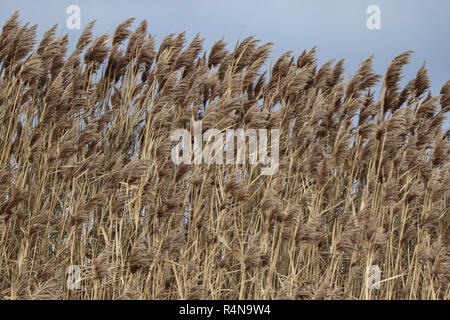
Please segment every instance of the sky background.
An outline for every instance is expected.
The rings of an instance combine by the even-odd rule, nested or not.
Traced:
[[[229,0],[225,1],[207,0],[98,0],[94,1],[82,0],[35,0],[18,0],[10,1],[0,0],[0,22],[2,26],[15,10],[20,10],[20,21],[38,25],[38,33],[39,37],[54,24],[58,22],[58,34],[69,34],[70,43],[74,45],[86,24],[93,20],[97,20],[94,31],[97,36],[105,33],[112,34],[118,24],[131,17],[136,17],[133,29],[145,18],[148,23],[148,31],[154,35],[158,42],[168,34],[186,31],[188,40],[192,39],[198,31],[204,40],[204,49],[208,49],[220,38],[225,37],[229,49],[233,48],[237,40],[253,35],[262,42],[273,42],[273,61],[283,53],[291,49],[296,57],[304,50],[317,46],[317,54],[319,65],[333,58],[339,59],[345,58],[346,75],[351,76],[356,70],[359,64],[374,53],[374,68],[377,73],[384,74],[389,63],[398,54],[411,49],[415,51],[410,64],[404,67],[404,84],[414,76],[425,60],[432,83],[432,94],[437,95],[443,85],[450,77],[450,0],[291,0]],[[365,12],[369,5],[378,5],[381,10],[381,30],[369,30],[365,24],[369,15]],[[65,24],[69,16],[66,12],[68,5],[78,5],[81,10],[81,30],[69,30]],[[444,126],[449,128],[449,120]]]

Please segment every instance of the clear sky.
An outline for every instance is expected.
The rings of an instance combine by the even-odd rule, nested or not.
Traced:
[[[344,57],[347,75],[353,74],[360,63],[372,54],[375,54],[374,65],[376,72],[384,74],[389,63],[396,55],[410,49],[415,51],[410,64],[404,68],[405,82],[413,77],[422,63],[426,61],[432,83],[432,95],[438,94],[442,86],[450,77],[450,0],[444,0],[253,0],[228,0],[224,1],[210,0],[89,0],[16,0],[12,1],[0,0],[1,5],[0,18],[1,26],[10,17],[15,10],[20,9],[20,21],[38,24],[38,35],[40,36],[55,23],[59,24],[58,30],[60,34],[68,33],[70,41],[74,43],[87,23],[95,19],[97,20],[94,30],[97,36],[105,33],[112,34],[119,23],[131,17],[136,17],[134,28],[144,19],[148,20],[149,32],[156,36],[158,41],[168,34],[186,31],[189,40],[198,32],[205,40],[203,48],[207,49],[224,35],[230,50],[238,40],[253,34],[263,42],[273,41],[273,59],[277,58],[284,52],[292,50],[296,56],[306,49],[317,46],[318,62],[321,64],[333,58],[340,59]],[[369,5],[378,5],[381,11],[381,30],[369,30],[365,24],[369,15],[365,11]],[[67,28],[66,21],[69,16],[66,12],[68,5],[78,5],[81,10],[81,30]]]

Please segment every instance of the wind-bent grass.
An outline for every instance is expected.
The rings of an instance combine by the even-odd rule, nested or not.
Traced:
[[[343,77],[343,60],[317,66],[314,48],[294,59],[291,52],[282,55],[267,74],[260,70],[270,54],[271,43],[261,45],[251,36],[229,51],[222,39],[204,54],[199,35],[186,47],[185,33],[168,35],[157,48],[144,20],[133,33],[130,29],[133,18],[119,25],[112,37],[92,38],[93,22],[85,29],[73,52],[67,52],[68,37],[56,37],[56,25],[35,45],[35,27],[19,24],[17,12],[5,23],[0,38],[0,299],[398,299],[449,299],[449,193],[450,189],[449,132],[442,127],[450,106],[450,81],[445,84],[438,96],[432,97],[425,65],[403,90],[399,86],[402,66],[408,63],[411,52],[402,53],[391,62],[384,77],[373,72],[370,56],[347,82]],[[260,176],[260,165],[174,165],[171,159],[170,132],[180,128],[191,129],[193,121],[202,119],[204,129],[268,128],[280,130],[280,168],[274,176]],[[67,288],[67,268],[73,264],[81,269],[81,290]],[[377,265],[381,272],[380,289],[369,289],[367,267]],[[378,98],[373,88],[380,80],[383,84]]]

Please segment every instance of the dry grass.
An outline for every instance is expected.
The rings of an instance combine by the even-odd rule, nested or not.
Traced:
[[[93,40],[93,22],[85,29],[73,52],[67,52],[68,37],[56,37],[56,26],[47,32],[39,44],[34,42],[36,27],[20,24],[16,13],[3,27],[0,40],[0,299],[440,299],[449,299],[449,193],[450,189],[449,132],[442,127],[450,107],[450,81],[442,88],[440,96],[430,96],[427,70],[424,65],[404,89],[399,88],[402,66],[408,63],[411,52],[405,52],[392,61],[384,77],[373,72],[371,56],[348,82],[343,76],[343,61],[331,61],[318,67],[314,48],[295,59],[290,52],[281,56],[266,74],[261,71],[270,53],[271,43],[262,45],[250,36],[228,51],[222,39],[204,55],[199,35],[187,45],[184,33],[167,36],[157,48],[144,20],[133,33],[130,29],[133,19],[120,24],[112,37],[105,35]],[[170,159],[170,131],[179,128],[190,128],[193,119],[202,119],[213,128],[276,128],[280,130],[280,170],[273,176],[260,176],[260,165],[184,165],[176,168]],[[82,290],[68,290],[66,270],[71,264],[81,267]],[[368,290],[366,267],[378,264],[383,282],[379,290]],[[374,87],[381,81],[383,89],[376,99]]]

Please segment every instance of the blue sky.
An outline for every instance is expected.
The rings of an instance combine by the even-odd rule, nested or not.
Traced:
[[[333,58],[339,59],[345,58],[346,75],[352,75],[360,63],[372,54],[375,54],[374,65],[376,72],[384,74],[389,63],[396,55],[410,49],[415,51],[410,64],[404,68],[404,83],[413,77],[422,63],[426,61],[432,83],[432,95],[438,94],[442,86],[450,77],[450,1],[446,0],[280,0],[229,0],[225,1],[207,0],[98,0],[94,1],[80,0],[39,0],[35,1],[23,0],[7,1],[1,0],[0,22],[1,26],[15,10],[19,9],[21,22],[28,21],[32,24],[38,24],[39,37],[55,23],[59,24],[58,30],[60,34],[68,33],[71,44],[75,43],[85,25],[92,20],[98,20],[93,31],[98,35],[105,33],[112,34],[119,23],[131,17],[136,17],[135,28],[143,18],[148,21],[149,31],[159,40],[169,33],[187,32],[188,39],[192,38],[198,31],[205,40],[203,48],[207,49],[224,35],[230,49],[238,40],[253,34],[263,42],[273,41],[273,60],[286,51],[292,50],[296,56],[306,49],[317,46],[318,62],[321,64]],[[365,11],[369,5],[379,5],[381,12],[381,30],[370,30],[365,26],[368,15]],[[67,28],[66,21],[69,16],[66,12],[67,7],[72,4],[81,7],[81,30],[71,30]]]

